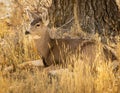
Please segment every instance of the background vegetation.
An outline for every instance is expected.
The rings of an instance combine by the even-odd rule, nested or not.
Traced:
[[[12,10],[8,12],[4,3],[0,3],[0,7],[4,8],[0,15],[1,15],[7,12],[8,16],[0,16],[0,72],[0,93],[120,93],[120,69],[114,69],[116,65],[109,61],[105,62],[99,58],[100,53],[98,49],[98,55],[96,55],[95,62],[92,62],[93,66],[91,67],[88,62],[84,62],[80,59],[79,55],[71,55],[69,61],[74,63],[74,68],[70,65],[68,65],[68,70],[58,71],[57,75],[52,75],[54,76],[49,75],[50,71],[55,69],[62,68],[61,66],[54,66],[56,67],[51,66],[47,68],[41,67],[37,67],[29,65],[24,68],[19,68],[17,65],[27,61],[38,59],[40,58],[36,50],[34,43],[30,37],[25,37],[24,33],[28,26],[30,19],[27,14],[26,9],[35,10],[37,5],[36,1],[42,1],[40,0],[13,0],[8,7]],[[101,13],[107,15],[103,17],[102,21],[99,11],[96,15],[90,14],[94,12],[94,13],[100,10],[92,11],[91,7],[94,3],[98,3],[94,0],[96,2],[90,2],[91,0],[85,1],[87,0],[79,0],[79,2],[76,0],[53,0],[53,3],[49,11],[50,24],[49,25],[50,28],[55,27],[59,27],[64,26],[61,28],[68,29],[73,29],[71,30],[77,33],[81,33],[83,31],[87,31],[91,33],[91,29],[98,31],[98,29],[95,24],[95,18],[99,24],[99,20],[100,22],[101,29],[106,28],[108,31],[108,25],[112,28],[113,26],[117,28],[114,29],[118,35],[119,30],[118,18],[120,17],[112,10],[108,11],[109,15],[104,12]],[[107,45],[112,46],[117,54],[118,60],[120,56],[120,47],[119,36],[115,35],[114,43],[109,40],[107,36]],[[118,11],[116,4],[113,0],[99,0],[105,2],[110,1],[112,2],[107,2],[113,4],[113,8],[107,7],[101,7],[100,13],[103,9],[110,9],[114,8]],[[13,66],[14,69],[10,71],[5,71],[5,68],[9,67]],[[108,23],[113,23],[111,24],[106,24],[106,20],[103,19],[109,17]],[[99,34],[95,39],[99,40],[100,36]],[[100,7],[95,5],[93,10]],[[104,43],[99,42],[99,47]],[[87,21],[87,16],[91,19]],[[101,20],[101,21],[96,18],[98,16]],[[91,8],[91,12],[87,11]],[[114,62],[119,64],[119,60],[116,62]],[[110,19],[114,16],[115,19]],[[68,22],[65,26],[62,25]],[[117,4],[119,7],[119,0]],[[104,27],[104,23],[106,26]],[[112,14],[115,13],[115,15]]]

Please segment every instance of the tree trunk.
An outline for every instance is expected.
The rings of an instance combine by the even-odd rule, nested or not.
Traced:
[[[78,11],[77,11],[80,25],[83,31],[93,34],[95,33],[99,33],[101,35],[106,35],[111,36],[118,35],[120,32],[120,13],[118,9],[118,7],[115,1],[116,0],[53,0],[53,4],[51,8],[52,9],[52,13],[53,17],[51,17],[52,21],[50,22],[53,22],[54,26],[60,26],[64,24],[74,16],[74,7],[77,5],[73,3],[79,2],[77,4]],[[53,20],[54,19],[54,22]]]
[[[74,7],[73,2],[75,0],[53,0],[53,2],[52,6],[49,11],[50,20],[50,24],[53,26],[54,24],[55,27],[59,27],[66,23],[67,21],[71,20],[72,17],[73,19],[73,5]]]
[[[115,1],[116,0],[79,0],[79,14],[81,26],[83,29],[84,30],[88,32],[93,33],[98,32],[99,34],[106,35],[115,35],[119,33],[120,27],[120,13],[118,9],[118,7]]]

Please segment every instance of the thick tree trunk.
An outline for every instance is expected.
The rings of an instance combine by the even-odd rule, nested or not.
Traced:
[[[81,26],[83,29],[84,30],[88,32],[93,33],[97,32],[101,34],[108,35],[115,35],[119,33],[120,27],[120,15],[117,4],[116,4],[115,0],[79,0],[79,14]]]
[[[120,31],[120,13],[118,9],[118,7],[115,1],[116,0],[53,0],[52,13],[53,17],[52,15],[51,20],[52,18],[51,22],[53,22],[54,26],[60,26],[69,20],[74,16],[74,8],[76,5],[75,3],[77,2],[77,11],[80,25],[83,31],[88,32],[93,34],[97,32],[98,33],[102,35],[107,35],[109,36],[118,35]],[[54,22],[53,20],[54,18]]]
[[[73,2],[75,0],[53,0],[53,2],[52,6],[49,11],[51,24],[53,26],[54,24],[55,27],[59,27],[66,23],[67,21],[71,20],[72,17],[73,19],[73,5],[74,7]]]

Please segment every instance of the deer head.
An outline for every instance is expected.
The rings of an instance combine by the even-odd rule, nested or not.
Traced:
[[[33,35],[32,36],[35,42],[35,44],[39,54],[40,55],[45,59],[46,59],[49,52],[49,49],[48,44],[51,40],[51,39],[48,32],[49,30],[48,31],[49,28],[47,26],[49,22],[48,18],[47,20],[48,15],[46,14],[45,16],[44,13],[42,14],[34,12],[29,12],[30,14],[31,19],[32,17],[32,21],[31,21],[29,30],[24,33],[27,34]]]
[[[36,35],[43,35],[46,30],[47,30],[47,26],[49,23],[48,13],[46,9],[42,8],[44,10],[41,12],[34,12],[28,11],[29,13],[29,15],[32,21],[31,21],[29,29],[24,33],[26,34],[31,34],[35,36]]]

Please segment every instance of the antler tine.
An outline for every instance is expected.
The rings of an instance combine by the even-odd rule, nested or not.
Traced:
[[[42,20],[45,26],[46,24],[46,27],[49,23],[49,20],[48,9],[43,7],[40,7],[39,10],[40,10],[39,14],[42,19]]]
[[[52,3],[52,0],[38,0],[37,3],[36,2],[38,9],[39,7],[43,7],[47,8],[51,7]]]
[[[37,1],[33,2],[32,6],[33,10],[32,8],[33,12],[32,13],[31,12],[32,16],[34,19],[40,17],[42,20],[43,23],[45,23],[43,24],[47,26],[49,24],[49,20],[48,9],[52,4],[52,0],[35,0]]]
[[[41,4],[46,8],[52,7],[51,6],[52,4],[52,0],[41,0]]]

